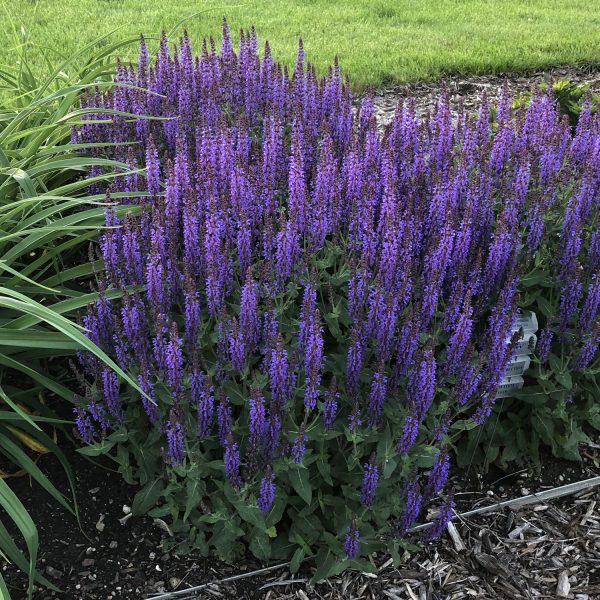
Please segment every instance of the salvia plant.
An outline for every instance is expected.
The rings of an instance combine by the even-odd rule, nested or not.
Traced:
[[[597,117],[583,118],[574,135],[550,95],[535,95],[529,107],[513,114],[508,93],[503,94],[493,123],[485,100],[477,114],[452,113],[446,95],[441,97],[434,115],[420,122],[410,101],[400,104],[391,125],[380,135],[371,97],[365,97],[355,113],[350,89],[336,64],[320,79],[300,48],[293,73],[273,61],[268,43],[260,59],[255,31],[241,33],[237,54],[225,23],[220,52],[209,39],[195,59],[187,34],[173,51],[164,36],[156,60],[151,62],[143,39],[137,67],[119,64],[115,90],[88,94],[84,106],[161,118],[86,124],[73,130],[74,143],[139,141],[138,145],[111,145],[110,157],[127,164],[134,175],[113,181],[108,196],[128,192],[131,212],[122,216],[108,208],[98,251],[105,266],[95,274],[99,298],[81,319],[91,339],[138,381],[147,398],[133,391],[91,354],[81,353],[81,392],[75,416],[86,454],[109,453],[129,481],[142,484],[132,509],[168,521],[180,550],[195,548],[231,560],[248,549],[259,559],[291,559],[294,570],[306,556],[316,559],[318,579],[350,566],[373,569],[364,556],[387,548],[397,559],[413,525],[435,514],[424,540],[442,533],[455,506],[446,484],[454,441],[461,432],[485,423],[494,407],[498,388],[523,332],[512,333],[521,295],[544,262],[563,298],[555,326],[583,374],[592,366],[599,340],[596,272],[600,255],[597,234],[591,235],[597,214],[600,137]]]
[[[540,463],[540,445],[547,446],[555,456],[580,461],[579,443],[589,441],[588,434],[592,428],[600,432],[600,399],[598,347],[600,342],[599,314],[600,302],[600,234],[598,219],[598,177],[599,155],[598,124],[593,97],[587,96],[583,101],[573,137],[564,139],[564,151],[556,154],[556,160],[561,160],[562,180],[569,185],[548,187],[541,192],[548,198],[555,198],[544,216],[544,228],[540,230],[540,250],[526,262],[527,272],[521,279],[521,306],[534,310],[540,322],[539,339],[531,368],[525,374],[526,386],[512,398],[503,399],[494,409],[495,414],[481,431],[472,431],[460,441],[462,463],[475,457],[490,462],[497,460],[502,466],[513,461]],[[575,156],[586,157],[589,163],[585,168],[564,160]],[[573,170],[578,170],[579,184],[573,180]],[[558,82],[560,95],[565,86]],[[559,94],[557,109],[562,111]]]

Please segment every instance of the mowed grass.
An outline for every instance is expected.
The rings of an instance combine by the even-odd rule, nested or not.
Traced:
[[[255,24],[261,43],[268,39],[276,58],[293,65],[298,37],[302,36],[309,59],[322,74],[337,53],[342,67],[350,76],[355,88],[386,85],[408,81],[433,79],[448,75],[494,73],[535,69],[561,64],[600,63],[600,0],[255,0],[240,2],[221,0],[194,2],[187,0],[4,0],[6,16],[0,35],[0,64],[14,64],[17,43],[14,32],[24,26],[32,41],[54,61],[57,53],[66,56],[104,33],[119,28],[115,36],[156,35],[163,29],[169,30],[180,20],[196,12],[203,11],[184,24],[198,48],[202,37],[212,35],[219,40],[221,19],[226,14],[233,32]],[[41,54],[36,50],[29,59],[41,65]],[[129,59],[136,53],[133,46],[123,52]]]

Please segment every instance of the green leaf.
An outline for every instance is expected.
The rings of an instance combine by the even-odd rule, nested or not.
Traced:
[[[214,547],[220,559],[226,561],[232,561],[241,553],[242,547],[237,540],[244,535],[244,530],[240,528],[234,520],[228,519],[215,524],[210,542]]]
[[[380,435],[376,453],[380,459],[389,458],[396,454],[395,449],[395,442],[392,436],[390,427],[389,422],[386,426],[385,431]]]
[[[328,457],[319,456],[316,462],[317,467],[323,479],[328,485],[333,486],[333,481],[331,475],[331,468],[329,463],[327,459]]]
[[[281,519],[286,508],[286,502],[284,498],[280,497],[280,495],[276,495],[275,501],[268,512],[264,516],[265,525],[269,528],[278,524]]]
[[[432,467],[435,461],[435,458],[439,451],[439,449],[433,446],[422,445],[418,447],[418,454],[415,455],[415,466],[423,468],[427,468]]]
[[[568,390],[571,390],[573,386],[573,383],[571,374],[565,371],[562,371],[555,374],[557,380],[562,386]]]
[[[467,431],[473,429],[477,427],[477,423],[476,423],[471,419],[463,419],[455,422],[451,425],[450,429],[460,431]]]
[[[2,598],[2,600],[11,600],[11,597],[5,582],[4,578],[0,574],[0,598]],[[5,560],[6,560],[5,557],[1,557]]]
[[[315,584],[324,580],[342,571],[347,566],[348,562],[338,559],[336,556],[329,548],[322,548],[317,554],[315,561],[317,568],[314,575],[311,579],[311,583]]]
[[[186,485],[186,498],[185,511],[183,517],[184,522],[187,520],[192,510],[196,508],[205,494],[206,492],[206,486],[204,481],[196,478],[188,478]]]
[[[517,458],[518,454],[518,449],[517,444],[510,444],[504,448],[501,457],[503,461],[507,463],[511,462]]]
[[[390,458],[385,461],[383,471],[383,479],[389,479],[394,472],[399,463],[394,459],[394,458]]]
[[[157,479],[148,484],[135,495],[132,505],[132,513],[135,515],[141,515],[145,514],[156,505],[159,499],[163,494],[165,489],[163,481],[161,479]]]
[[[305,553],[303,548],[297,548],[292,557],[289,567],[291,573],[294,574],[298,572],[301,565],[305,557]]]
[[[540,295],[537,299],[537,304],[540,310],[544,316],[548,319],[554,317],[555,310],[551,303],[547,299]]]
[[[72,324],[69,320],[18,292],[0,286],[0,298],[0,306],[13,308],[20,312],[36,315],[44,321],[58,329],[60,333],[77,343],[78,347],[89,351],[101,360],[130,384],[133,388],[153,402],[139,387],[137,383],[127,374],[102,350],[95,345],[81,332],[79,327]],[[14,336],[18,332],[12,332]]]
[[[77,448],[77,452],[87,456],[97,456],[105,454],[109,452],[115,445],[115,441],[105,438],[100,442],[92,444],[79,448]]]
[[[9,438],[5,430],[0,437],[0,447],[12,460],[16,464],[17,464],[59,503],[70,512],[73,513],[73,509],[69,504],[65,498],[48,479],[31,458],[15,443]]]
[[[529,287],[538,286],[548,281],[548,277],[547,273],[539,269],[534,269],[529,273],[520,279],[520,284],[524,287]]]
[[[31,594],[33,587],[33,578],[39,543],[37,529],[28,512],[15,494],[6,483],[4,479],[0,478],[0,505],[6,512],[13,521],[25,540],[29,555],[29,567],[27,570],[29,578],[29,584],[28,593]]]
[[[264,531],[264,517],[256,503],[249,503],[239,495],[239,493],[227,484],[224,489],[227,499],[235,508],[239,516],[245,521]]]
[[[308,469],[302,466],[292,465],[288,473],[289,480],[292,486],[296,492],[306,503],[310,505],[312,500],[312,489],[310,483],[310,477]]]
[[[266,561],[271,558],[271,544],[269,536],[262,531],[254,529],[251,533],[251,541],[249,547],[250,551],[254,554],[254,556],[260,560]]]

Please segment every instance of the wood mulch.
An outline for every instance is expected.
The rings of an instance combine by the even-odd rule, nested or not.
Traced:
[[[421,118],[433,112],[439,97],[445,87],[449,93],[451,109],[457,110],[461,100],[468,111],[478,110],[485,92],[490,104],[496,104],[505,83],[513,98],[530,91],[541,83],[560,80],[568,80],[576,83],[589,84],[591,92],[600,92],[600,66],[568,67],[558,67],[529,74],[520,74],[510,73],[484,76],[450,77],[440,81],[430,82],[417,82],[376,91],[373,95],[378,121],[381,126],[389,123],[400,100],[410,98],[414,100],[415,112]]]

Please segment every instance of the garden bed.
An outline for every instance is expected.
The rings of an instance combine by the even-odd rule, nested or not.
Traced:
[[[39,525],[41,541],[40,571],[62,590],[62,594],[39,588],[34,599],[71,598],[90,600],[133,599],[210,583],[198,596],[182,596],[186,598],[236,598],[280,600],[295,598],[351,599],[368,598],[412,599],[417,598],[511,598],[554,597],[560,574],[568,571],[572,597],[581,600],[597,598],[600,593],[600,488],[585,490],[571,496],[513,510],[509,509],[454,522],[466,548],[458,552],[447,534],[414,555],[405,554],[403,566],[395,570],[383,555],[374,560],[380,569],[376,577],[350,571],[313,588],[309,587],[310,569],[291,577],[285,568],[227,583],[224,579],[266,567],[252,558],[232,566],[210,558],[166,552],[162,546],[169,536],[162,525],[147,517],[127,517],[136,488],[125,484],[119,474],[93,465],[76,452],[69,455],[75,474],[83,532],[77,526],[75,519],[29,485],[27,478],[14,478],[11,484]],[[494,468],[485,475],[473,467],[467,483],[462,472],[454,474],[449,485],[455,488],[458,512],[596,476],[600,459],[600,444],[581,445],[583,462],[575,463],[544,456],[538,474],[529,468],[504,473]],[[41,458],[39,465],[53,480],[64,485],[63,471],[53,457]],[[3,573],[10,586],[26,588],[25,576],[6,566]]]

